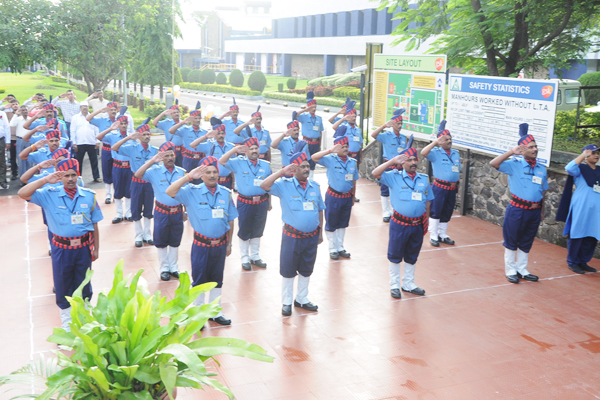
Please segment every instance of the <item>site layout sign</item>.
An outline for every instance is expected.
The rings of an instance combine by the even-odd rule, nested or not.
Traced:
[[[444,117],[444,106],[446,83],[445,73],[446,69],[446,56],[435,55],[417,56],[393,56],[376,54],[374,64],[373,87],[373,122],[375,126],[381,126],[391,119],[394,111],[400,108],[405,108],[403,132],[408,135],[412,133],[416,137],[427,138],[436,131],[440,122]]]
[[[519,124],[529,123],[529,134],[534,136],[538,149],[538,161],[545,166],[549,166],[551,155],[556,107],[556,84],[549,81],[481,76],[450,74],[448,87],[449,93],[447,109],[447,128],[451,131],[454,144],[494,155],[501,154],[516,146],[519,139]]]

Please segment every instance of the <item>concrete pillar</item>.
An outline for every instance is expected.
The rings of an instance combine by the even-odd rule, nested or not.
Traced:
[[[291,72],[291,67],[292,55],[290,54],[282,54],[281,57],[282,62],[281,63],[281,70],[282,76],[291,76],[292,70]]]
[[[324,76],[329,76],[334,74],[335,66],[335,56],[333,55],[324,55]]]
[[[268,73],[268,67],[269,59],[270,59],[268,54],[264,53],[263,52],[260,56],[261,64],[260,63],[261,69],[260,69],[264,74]]]
[[[244,64],[245,54],[243,53],[235,53],[235,60],[236,68],[241,70],[242,72],[244,69]]]

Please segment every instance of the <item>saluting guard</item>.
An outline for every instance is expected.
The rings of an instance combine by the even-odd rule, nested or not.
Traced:
[[[241,143],[243,139],[240,135],[235,133],[235,129],[241,126],[244,122],[238,119],[239,113],[239,106],[237,105],[234,97],[232,97],[233,103],[230,107],[228,112],[225,113],[219,118],[225,126],[226,132],[225,140],[230,143],[237,144]]]
[[[306,97],[306,108],[298,112],[297,119],[302,124],[302,138],[308,145],[308,151],[311,156],[315,153],[321,151],[322,134],[324,130],[322,119],[322,117],[316,115],[317,102],[314,98],[314,91],[308,91]],[[314,171],[316,167],[316,163],[309,158],[308,160],[310,165],[310,174],[309,179],[313,179]]]
[[[202,112],[200,108],[201,104],[198,102],[195,110],[191,112],[189,117],[172,126],[168,131],[175,136],[182,138],[183,143],[182,156],[183,154],[182,167],[188,172],[189,172],[198,166],[201,159],[205,157],[204,153],[196,151],[190,144],[207,133],[206,131],[200,127],[202,116]],[[192,125],[184,125],[190,123]]]
[[[259,142],[259,159],[263,159],[270,162],[271,158],[270,146],[272,142],[269,131],[265,129],[262,123],[263,120],[261,112],[259,111],[261,106],[259,105],[256,112],[253,113],[250,120],[235,128],[234,132],[242,137],[243,140],[254,136]],[[253,124],[252,128],[249,127]]]
[[[287,124],[287,131],[278,137],[271,143],[271,147],[280,150],[281,156],[281,165],[284,167],[290,164],[290,154],[292,149],[296,147],[298,143],[302,143],[301,151],[305,153],[309,161],[311,157],[306,141],[299,141],[299,123],[296,119],[297,113],[294,111],[292,115],[292,121]]]
[[[182,158],[183,140],[181,136],[173,135],[169,129],[180,122],[180,109],[177,103],[157,116],[152,122],[153,125],[164,132],[165,136],[165,142],[172,142],[175,146],[175,152],[176,156],[175,165],[182,168]],[[164,116],[168,117],[163,120],[161,120]]]

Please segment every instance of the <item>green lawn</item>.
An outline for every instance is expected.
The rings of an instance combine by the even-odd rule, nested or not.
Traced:
[[[263,92],[272,92],[278,90],[278,84],[282,82],[284,90],[287,90],[287,82],[290,77],[272,76],[266,74],[267,84]],[[307,85],[308,79],[298,79],[296,83],[296,89],[304,89]],[[250,88],[247,85],[247,80],[249,76],[248,74],[245,78],[245,83],[244,87]]]

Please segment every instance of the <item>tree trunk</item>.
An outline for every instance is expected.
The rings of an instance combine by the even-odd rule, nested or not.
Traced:
[[[151,94],[150,99],[152,105],[154,102],[154,85],[150,85],[150,92]]]
[[[133,92],[135,93],[137,90],[137,82],[133,82]]]
[[[164,97],[163,96],[163,90],[164,88],[162,83],[161,82],[159,86],[160,92],[160,100],[161,102]]]

